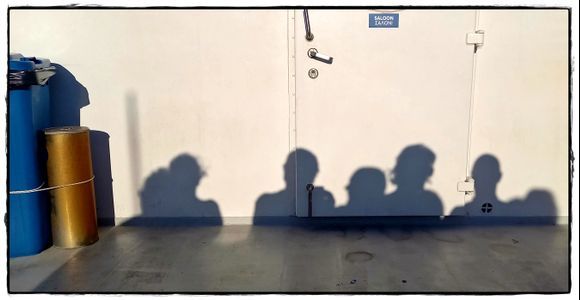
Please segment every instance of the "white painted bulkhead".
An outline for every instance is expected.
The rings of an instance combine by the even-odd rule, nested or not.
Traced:
[[[480,215],[483,203],[495,204],[488,215],[568,217],[568,10],[480,10],[478,18],[475,10],[403,10],[395,11],[357,10],[309,10],[314,41],[305,41],[302,10],[11,10],[10,14],[10,51],[47,58],[67,70],[73,89],[70,94],[87,99],[71,104],[82,125],[107,133],[111,172],[114,210],[98,214],[123,220],[138,217],[222,217],[224,223],[250,222],[258,210],[258,216],[307,215],[307,195],[301,181],[300,157],[287,156],[297,147],[307,149],[317,161],[314,182],[316,195],[332,196],[334,203],[331,209],[314,211],[320,215]],[[400,210],[357,205],[344,209],[356,190],[351,183],[378,183],[373,186],[361,185],[362,193],[381,186],[380,179],[384,175],[384,201],[408,199],[397,196],[396,166],[406,161],[412,170],[427,170],[418,198],[438,199],[442,207],[429,210],[416,201]],[[369,28],[369,14],[399,14],[398,28]],[[478,50],[473,94],[473,45],[466,44],[466,36],[477,29],[484,30],[484,43]],[[486,177],[474,186],[480,197],[457,192],[457,182],[475,174]],[[306,53],[311,46],[334,58],[332,65],[310,59]],[[307,70],[317,68],[319,76],[311,80]],[[472,123],[471,144],[468,152],[468,124]]]

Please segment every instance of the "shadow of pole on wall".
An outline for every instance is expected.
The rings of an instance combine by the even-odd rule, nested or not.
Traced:
[[[128,165],[131,176],[131,190],[134,194],[131,196],[138,196],[137,192],[139,188],[141,175],[141,153],[140,124],[137,94],[131,90],[126,93],[125,98],[126,119],[127,125],[127,146],[129,153]],[[132,197],[130,201],[134,201]]]

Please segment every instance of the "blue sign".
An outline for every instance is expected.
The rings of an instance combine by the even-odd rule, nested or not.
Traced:
[[[399,14],[392,14],[386,13],[384,14],[369,14],[369,28],[398,28],[399,26]]]

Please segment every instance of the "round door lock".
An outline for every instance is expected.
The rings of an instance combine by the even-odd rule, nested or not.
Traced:
[[[308,57],[310,58],[314,58],[318,52],[319,51],[315,48],[310,48],[307,53]]]
[[[319,74],[317,69],[315,68],[311,68],[308,72],[309,77],[312,79],[314,79],[318,77],[318,73]]]

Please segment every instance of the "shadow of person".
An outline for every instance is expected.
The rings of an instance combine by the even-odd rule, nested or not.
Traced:
[[[217,273],[215,262],[207,257],[224,257],[231,253],[231,247],[224,247],[218,242],[223,229],[221,216],[217,203],[212,200],[202,200],[197,197],[196,191],[204,174],[202,169],[195,158],[187,154],[181,154],[172,160],[168,168],[161,168],[149,176],[140,191],[142,214],[115,227],[112,233],[100,239],[98,243],[82,249],[77,253],[78,260],[67,262],[49,276],[34,289],[38,291],[57,292],[97,291],[102,293],[155,292],[165,291],[188,292],[195,290],[200,290],[220,280],[210,275]],[[194,278],[191,284],[184,284],[184,280]],[[79,272],[79,270],[97,270],[94,272]],[[104,275],[108,279],[106,283],[101,282]],[[139,226],[149,227],[144,229]],[[99,282],[104,284],[94,285]]]
[[[205,225],[222,225],[222,220],[219,208],[214,200],[203,200],[198,198],[197,193],[197,189],[202,178],[205,174],[198,162],[193,156],[186,154],[181,154],[172,160],[168,168],[162,168],[156,171],[147,178],[143,187],[140,192],[141,207],[142,213],[139,218],[143,222],[147,222],[147,219],[158,218],[170,222],[169,218],[177,221],[177,224],[187,224],[189,218],[193,221],[195,217],[194,223]],[[131,222],[134,224],[139,222]]]
[[[533,214],[533,220],[528,220],[529,223],[538,224],[557,224],[556,208],[553,195],[548,190],[538,189],[531,189],[524,199],[515,199],[508,202],[507,205],[511,214],[515,216],[529,215]]]
[[[260,196],[256,202],[255,207],[253,221],[253,225],[271,225],[277,223],[280,217],[291,217],[296,216],[296,206],[295,197],[300,201],[307,201],[306,185],[313,183],[318,172],[318,163],[314,154],[307,150],[303,149],[297,149],[289,154],[283,167],[284,173],[285,189],[274,193],[267,193]],[[329,214],[334,208],[334,199],[332,194],[320,187],[315,187],[312,193],[313,197],[313,216]]]
[[[480,216],[505,215],[509,214],[508,206],[505,202],[500,200],[497,195],[497,186],[502,176],[499,162],[495,156],[488,154],[484,154],[478,158],[474,164],[472,171],[472,177],[475,181],[474,189],[476,193],[470,202],[466,203],[464,207],[458,207],[453,210],[451,215]]]
[[[336,208],[336,216],[378,216],[382,215],[386,212],[384,204],[385,200],[386,179],[385,175],[381,170],[374,168],[366,167],[358,170],[353,174],[347,187],[348,195],[348,203],[344,206]]]
[[[556,208],[553,195],[549,191],[540,189],[532,189],[527,195],[522,204],[523,209],[535,212],[542,212],[542,216],[546,216],[555,219],[556,213]]]
[[[390,215],[421,216],[441,216],[443,213],[443,204],[437,194],[424,188],[425,184],[433,173],[433,166],[436,156],[430,149],[423,145],[414,145],[404,148],[397,158],[396,165],[392,173],[393,176],[392,181],[397,187],[394,192],[386,196],[384,204],[386,212]]]
[[[501,167],[499,161],[494,155],[488,154],[483,154],[475,161],[472,172],[472,176],[475,181],[475,194],[472,200],[463,206],[456,207],[450,215],[467,216],[489,216],[512,217],[531,217],[531,220],[526,220],[525,223],[544,224],[556,224],[556,207],[552,193],[546,190],[540,189],[533,189],[528,192],[524,199],[518,198],[507,201],[500,200],[497,195],[497,186],[502,177]]]

